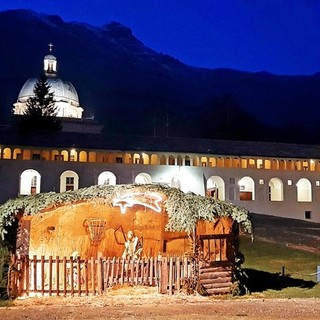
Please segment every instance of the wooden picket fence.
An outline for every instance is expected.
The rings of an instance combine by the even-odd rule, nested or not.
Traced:
[[[186,280],[192,278],[194,274],[194,264],[191,259],[178,257],[167,257],[135,259],[127,260],[120,258],[110,258],[102,257],[86,259],[67,257],[46,257],[13,256],[10,267],[8,287],[11,295],[18,296],[31,295],[54,296],[72,296],[76,295],[80,296],[97,295],[102,294],[115,285],[125,285],[136,286],[140,285],[157,287],[160,293],[168,294],[172,294],[181,290]]]

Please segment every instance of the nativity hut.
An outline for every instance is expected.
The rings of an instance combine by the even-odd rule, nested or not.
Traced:
[[[8,201],[0,207],[0,231],[4,237],[6,230],[14,221],[18,221],[15,252],[12,267],[19,272],[17,277],[11,277],[10,287],[21,295],[33,292],[52,295],[62,293],[67,294],[77,292],[81,294],[101,293],[114,284],[145,284],[158,286],[159,292],[171,294],[182,289],[187,284],[201,289],[203,294],[218,294],[231,292],[237,282],[235,257],[238,253],[238,241],[239,229],[249,233],[253,230],[247,210],[228,202],[183,192],[179,189],[156,184],[144,185],[130,184],[132,185],[101,185],[60,193],[52,192],[21,197]]]

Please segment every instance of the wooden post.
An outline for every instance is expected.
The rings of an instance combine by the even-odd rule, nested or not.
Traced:
[[[19,284],[18,291],[18,295],[21,296],[24,290],[24,283],[26,270],[25,269],[25,256],[21,256],[19,260],[20,260],[20,267],[19,272],[21,273],[20,276],[19,278],[18,276]],[[17,266],[18,268],[18,265]]]
[[[153,284],[153,258],[152,256],[149,260],[148,258],[149,268],[149,285],[152,286]]]
[[[88,259],[85,259],[84,264],[85,280],[85,295],[88,296],[89,294],[89,290],[88,279],[89,281],[88,272],[89,272],[88,269]]]
[[[77,277],[78,291],[78,295],[81,296],[81,284],[82,280],[81,267],[81,263],[79,255],[77,258]]]
[[[147,283],[148,270],[149,264],[149,258],[147,258],[147,262],[145,262],[145,258],[142,258],[141,263],[141,284],[144,285]]]
[[[60,286],[59,271],[59,267],[60,261],[59,256],[56,256],[56,288],[57,296],[59,296],[60,290]]]
[[[181,266],[180,257],[177,257],[176,260],[176,270],[177,274],[176,283],[176,290],[179,294],[180,293],[181,279]]]
[[[30,284],[29,274],[30,268],[30,262],[29,257],[30,256],[26,255],[26,272],[25,276],[26,282],[26,295],[29,296]]]
[[[172,295],[173,289],[173,257],[170,257],[169,264],[169,295]]]
[[[115,278],[115,282],[117,285],[119,280],[119,276],[120,270],[119,272],[120,268],[120,259],[118,256],[116,263],[116,271]]]
[[[188,259],[186,256],[183,261],[183,276],[184,278],[188,278]]]
[[[100,252],[98,252],[98,257],[97,272],[98,292],[98,294],[101,294],[102,292],[102,253]]]
[[[108,257],[105,264],[104,265],[104,289],[106,290],[108,288],[109,284],[109,280],[110,264],[110,258]]]
[[[70,281],[69,285],[71,286],[71,296],[74,296],[74,272],[73,257],[71,256],[69,257],[70,261],[70,267],[69,274],[70,272],[69,280],[70,278],[69,283]]]
[[[49,259],[49,296],[53,295],[52,294],[52,257],[50,254]]]
[[[122,258],[121,261],[121,268],[120,281],[119,279],[120,285],[122,285],[124,284],[125,268],[125,258]]]
[[[68,295],[67,294],[67,265],[66,256],[64,256],[63,259],[63,288],[64,296]]]
[[[111,272],[110,279],[109,283],[111,287],[113,286],[114,274],[115,262],[115,258],[114,256],[111,262]]]
[[[45,258],[42,254],[41,259],[41,293],[43,297],[44,295],[44,286],[45,282],[44,284],[45,277],[44,268]]]
[[[140,264],[140,260],[139,258],[137,259],[133,259],[133,261],[135,264],[136,265],[134,269],[135,271],[135,277],[133,283],[136,285],[140,284],[139,283],[139,270]]]
[[[167,257],[162,257],[161,261],[161,265],[160,284],[160,293],[165,294],[167,293],[168,277],[168,261]]]
[[[33,257],[33,270],[34,276],[33,281],[34,289],[33,287],[35,294],[37,291],[37,257],[35,254]]]
[[[95,287],[95,261],[94,257],[91,257],[91,261],[90,259],[91,265],[91,285],[92,293],[94,296],[96,292]]]
[[[130,285],[133,285],[134,283],[134,261],[133,257],[130,261],[131,270],[130,275]]]

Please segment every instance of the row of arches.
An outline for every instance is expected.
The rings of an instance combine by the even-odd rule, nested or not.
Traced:
[[[225,168],[258,169],[273,170],[304,171],[320,171],[320,161],[311,159],[294,159],[258,158],[219,156],[187,155],[161,154],[150,153],[144,152],[140,153],[120,152],[112,152],[76,150],[75,148],[60,150],[12,148],[8,147],[0,148],[0,159],[23,160],[38,160],[61,161],[92,162],[90,163],[115,163],[134,164],[157,165],[194,166]]]
[[[245,176],[238,181],[239,195],[239,200],[248,201],[255,201],[255,191],[256,189],[254,180],[250,176]],[[221,177],[217,176],[213,176],[208,179],[207,184],[207,195],[215,197],[220,200],[226,200],[225,195],[225,182]],[[284,201],[284,184],[282,180],[278,178],[274,177],[269,180],[268,185],[268,201]],[[312,185],[310,181],[305,178],[300,178],[296,184],[297,196],[297,202],[312,202]]]
[[[28,169],[23,171],[20,177],[20,187],[19,194],[24,195],[39,193],[41,192],[41,176],[38,171],[32,169]],[[221,200],[226,200],[226,192],[225,181],[219,176],[211,176],[206,183],[206,195]],[[238,181],[238,186],[239,200],[246,201],[254,201],[256,196],[255,193],[256,188],[254,179],[246,175]],[[79,187],[79,175],[70,169],[61,173],[60,178],[60,192],[71,190],[77,190]],[[268,201],[284,201],[284,185],[281,179],[274,177],[268,181]],[[310,181],[306,178],[302,178],[296,183],[297,193],[297,202],[312,202],[312,186]],[[97,181],[98,185],[116,185],[117,181],[115,174],[109,171],[104,171],[99,174]],[[151,175],[143,172],[135,176],[134,182],[138,184],[151,184],[153,181]],[[181,180],[177,177],[172,177],[170,186],[172,187],[181,188]],[[234,200],[229,196],[229,200]]]

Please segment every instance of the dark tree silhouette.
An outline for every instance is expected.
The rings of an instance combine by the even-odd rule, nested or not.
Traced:
[[[20,129],[25,132],[42,131],[46,131],[59,130],[61,127],[61,121],[57,119],[57,108],[54,102],[54,97],[53,92],[50,91],[51,87],[47,80],[46,74],[41,74],[36,83],[33,91],[34,95],[29,98],[26,105],[27,107],[24,114],[21,118],[20,125]]]

